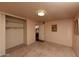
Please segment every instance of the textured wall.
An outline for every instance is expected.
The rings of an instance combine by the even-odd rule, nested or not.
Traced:
[[[64,45],[71,47],[72,47],[72,43],[73,29],[73,23],[72,19],[65,19],[61,20],[49,21],[45,23],[45,40],[48,41],[53,42]],[[52,32],[51,29],[51,25],[54,25],[52,24],[57,24],[57,32]]]
[[[73,40],[73,44],[71,45],[73,45],[73,49],[77,56],[79,56],[79,34],[75,34],[74,32]],[[76,21],[78,19],[78,28],[79,26],[79,21],[78,17],[79,19],[79,15],[77,15],[76,17]],[[76,29],[75,27],[74,29]],[[74,19],[74,21],[75,21],[75,20]],[[79,31],[79,28],[78,29]]]
[[[35,42],[35,27],[38,22],[31,20],[27,19],[27,45],[31,44]]]

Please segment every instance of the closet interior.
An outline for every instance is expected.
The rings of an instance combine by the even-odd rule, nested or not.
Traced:
[[[22,19],[10,16],[6,16],[6,51],[11,48],[24,44],[26,44],[26,37],[25,39],[26,35],[25,37],[26,31],[26,21]]]

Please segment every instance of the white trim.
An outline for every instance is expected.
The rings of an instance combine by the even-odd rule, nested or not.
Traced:
[[[79,0],[0,0],[0,2],[79,2]]]
[[[10,16],[21,19],[25,20],[25,18],[18,16],[11,14],[4,12],[0,11],[0,14],[2,14]]]

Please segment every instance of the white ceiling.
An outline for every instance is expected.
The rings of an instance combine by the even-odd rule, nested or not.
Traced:
[[[79,3],[77,2],[70,2],[72,3],[68,2],[55,2],[57,3],[53,2],[19,2],[15,3],[14,1],[14,3],[10,2],[3,2],[5,3],[0,2],[0,10],[6,12],[19,16],[30,19],[41,21],[53,20],[58,19],[72,18],[74,18],[79,12]],[[36,11],[40,9],[42,9],[46,11],[47,13],[44,17],[40,17],[36,15]]]

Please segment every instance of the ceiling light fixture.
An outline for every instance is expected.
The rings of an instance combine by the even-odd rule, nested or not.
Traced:
[[[45,16],[46,12],[45,10],[38,10],[37,13],[38,16]]]

